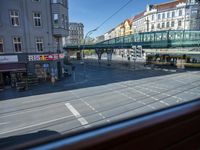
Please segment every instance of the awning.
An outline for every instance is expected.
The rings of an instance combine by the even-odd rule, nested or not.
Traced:
[[[18,71],[26,71],[26,65],[23,63],[11,63],[7,64],[0,64],[0,72],[6,72],[15,71],[13,72]]]

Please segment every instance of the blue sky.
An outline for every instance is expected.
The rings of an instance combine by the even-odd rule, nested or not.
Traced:
[[[84,24],[85,28],[84,27],[85,33],[97,27],[98,26],[109,17],[116,11],[126,3],[129,1],[127,0],[69,0],[69,21],[72,22],[81,22]],[[133,0],[132,2],[121,11],[105,24],[90,36],[95,37],[103,34],[111,29],[120,23],[127,18],[129,18],[134,15],[142,11],[146,8],[146,3],[154,4],[168,1],[170,0]]]

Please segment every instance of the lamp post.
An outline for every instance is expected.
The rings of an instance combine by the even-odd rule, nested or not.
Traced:
[[[95,29],[88,31],[84,39],[83,46],[82,51],[81,49],[81,53],[82,57],[81,55],[82,61],[82,62],[84,69],[83,67],[84,71],[84,78],[86,78],[86,71],[85,67],[84,56],[83,52],[85,48],[86,40],[92,33],[98,30],[98,28],[95,28]]]

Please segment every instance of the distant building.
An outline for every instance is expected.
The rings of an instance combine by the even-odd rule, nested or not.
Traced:
[[[9,81],[15,78],[19,75],[20,77],[22,74],[31,73],[35,74],[41,78],[45,78],[49,74],[55,75],[59,77],[61,74],[61,67],[62,61],[59,59],[64,56],[60,54],[63,50],[63,45],[65,44],[66,38],[68,35],[68,0],[1,0],[0,9],[0,75],[0,83],[5,85],[11,82],[4,82],[7,77]]]
[[[100,35],[102,36],[97,36],[95,39],[95,43],[101,42],[105,40],[104,35]]]
[[[69,34],[68,41],[67,43],[76,45],[77,44],[81,44],[83,42],[84,36],[84,25],[81,23],[69,23]]]
[[[196,26],[197,22],[197,12],[198,8],[196,3],[194,1],[182,0],[176,0],[174,1],[152,5],[148,5],[145,11],[135,16],[133,22],[133,28],[132,28],[135,33],[144,32],[158,31],[165,30],[199,30],[199,27]]]
[[[167,30],[200,30],[200,5],[199,5],[194,1],[196,0],[176,0],[168,2],[159,4],[150,5],[147,5],[146,10],[136,15],[129,19],[127,19],[115,27],[115,28],[104,34],[105,39],[109,39],[121,36],[137,33],[156,31]]]

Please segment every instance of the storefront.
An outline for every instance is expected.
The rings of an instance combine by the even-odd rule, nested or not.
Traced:
[[[2,89],[6,88],[15,87],[16,83],[17,82],[23,79],[26,75],[26,63],[20,63],[18,60],[18,56],[16,55],[3,55],[5,56],[0,56],[0,88]]]
[[[64,57],[64,54],[43,54],[39,55],[28,55],[28,60],[29,60],[28,64],[30,69],[30,72],[34,73],[39,79],[42,79],[47,80],[51,78],[51,76],[56,76],[58,79],[61,75],[63,73],[59,70],[62,70],[61,63]]]

